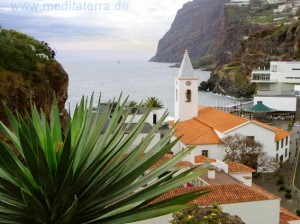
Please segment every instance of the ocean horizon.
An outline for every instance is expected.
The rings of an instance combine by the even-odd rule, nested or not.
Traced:
[[[163,103],[164,107],[168,110],[170,115],[173,115],[174,109],[174,98],[175,78],[178,74],[179,68],[175,68],[169,67],[175,63],[163,63],[136,61],[119,61],[73,60],[61,60],[61,64],[69,75],[69,83],[68,98],[66,106],[73,112],[76,104],[80,102],[82,96],[91,96],[93,92],[95,96],[95,105],[98,101],[98,97],[101,92],[101,98],[104,103],[114,98],[118,98],[122,92],[124,100],[129,95],[129,101],[134,101],[138,102],[145,101],[147,97],[157,97]],[[199,104],[207,106],[211,106],[218,107],[238,104],[241,100],[221,95],[213,94],[209,92],[199,92]],[[194,70],[194,76],[199,77],[199,83],[207,80],[210,76],[210,71]]]

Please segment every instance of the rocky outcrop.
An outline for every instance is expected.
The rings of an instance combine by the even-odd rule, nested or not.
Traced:
[[[241,52],[235,56],[235,57],[230,63],[220,67],[214,71],[208,81],[201,84],[202,90],[208,89],[216,93],[238,97],[251,97],[256,91],[255,85],[250,83],[251,71],[256,68],[268,68],[271,61],[289,61],[287,60],[300,61],[300,21],[294,21],[294,23],[270,26],[253,34],[246,40],[241,40]]]
[[[185,4],[178,12],[170,29],[159,42],[156,55],[150,60],[156,62],[180,62],[182,58],[185,49],[188,49],[192,59],[196,59],[206,55],[210,50],[212,41],[217,34],[223,17],[224,7],[226,0],[195,0]]]
[[[18,110],[21,115],[25,115],[26,111],[29,111],[31,102],[35,104],[39,109],[43,110],[48,118],[51,111],[51,107],[53,102],[53,97],[56,96],[60,113],[63,119],[67,117],[67,113],[64,106],[68,96],[68,76],[60,64],[51,56],[51,52],[45,43],[37,41],[30,37],[15,31],[1,30],[0,35],[0,99],[13,111]],[[1,102],[0,111],[0,120],[6,123],[6,115]],[[49,56],[49,60],[39,58],[36,53],[42,53]]]
[[[226,6],[224,9],[224,13],[220,25],[218,33],[214,36],[210,50],[209,54],[210,54],[214,62],[216,67],[223,65],[231,61],[235,55],[241,53],[242,47],[240,44],[240,40],[253,33],[264,28],[265,26],[250,22],[245,19],[249,16],[249,7]]]

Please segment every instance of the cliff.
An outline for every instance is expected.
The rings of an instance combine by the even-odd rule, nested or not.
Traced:
[[[200,58],[208,54],[214,37],[218,32],[222,18],[223,18],[224,6],[227,0],[195,0],[185,4],[178,12],[170,29],[159,42],[156,55],[150,60],[156,62],[180,62],[182,58],[185,49],[188,49],[192,59]]]
[[[11,30],[6,30],[2,29],[0,32],[0,99],[7,104],[11,110],[18,110],[23,116],[29,109],[32,101],[37,107],[45,112],[47,117],[49,116],[53,100],[53,96],[55,95],[57,99],[59,110],[64,119],[67,115],[65,108],[65,103],[68,96],[68,76],[60,64],[54,59],[55,53],[48,45],[47,43],[38,41],[24,34]],[[1,102],[0,107],[0,120],[6,122],[5,118],[6,118],[5,112]]]
[[[256,68],[260,67],[268,68],[270,61],[284,61],[293,60],[300,61],[300,21],[294,21],[293,23],[270,26],[249,36],[249,39],[241,41],[241,52],[235,56],[235,57],[230,63],[220,67],[213,72],[208,82],[201,83],[202,90],[207,89],[216,93],[238,97],[251,97],[256,91],[255,85],[250,84],[251,71]]]

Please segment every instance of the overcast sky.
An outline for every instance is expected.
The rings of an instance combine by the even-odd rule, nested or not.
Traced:
[[[51,47],[56,49],[58,53],[58,59],[85,58],[95,58],[103,60],[114,60],[117,58],[121,60],[147,60],[155,54],[158,41],[170,27],[178,9],[189,0],[80,0],[1,0],[0,5],[0,23],[3,28],[21,31],[40,40],[44,40],[49,43]]]

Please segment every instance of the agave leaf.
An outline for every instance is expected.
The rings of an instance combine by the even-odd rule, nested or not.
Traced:
[[[72,220],[73,216],[76,211],[77,206],[78,202],[78,200],[76,196],[75,196],[74,200],[71,206],[70,207],[63,216],[59,219],[57,223],[59,224],[59,223],[63,224],[68,223]]]
[[[24,189],[22,189],[22,192],[24,201],[26,204],[28,211],[34,219],[36,221],[42,223],[46,223],[50,221],[49,219],[49,215],[45,207],[34,197],[28,192]]]
[[[56,96],[54,94],[52,108],[50,118],[51,130],[51,134],[54,143],[58,142],[62,142],[62,134],[60,122],[59,110],[58,109]]]
[[[172,213],[176,211],[180,211],[194,206],[196,205],[190,204],[186,204],[184,205],[176,205],[162,208],[157,210],[155,209],[148,211],[137,211],[133,214],[124,215],[114,218],[113,221],[109,219],[107,220],[102,220],[98,218],[92,221],[86,223],[101,224],[111,224],[112,222],[115,224],[121,224],[143,220],[149,219],[151,218],[160,216]]]
[[[38,149],[38,166],[39,182],[43,191],[43,195],[47,204],[49,210],[51,209],[55,194],[55,188],[52,177],[50,168],[47,161],[45,153],[39,146]]]

